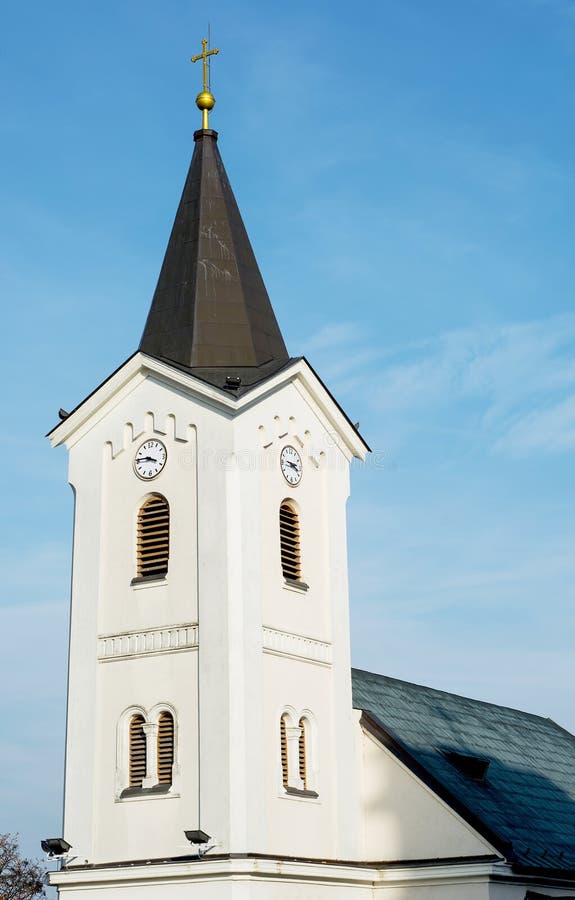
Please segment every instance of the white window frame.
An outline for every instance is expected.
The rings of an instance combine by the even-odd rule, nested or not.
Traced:
[[[280,797],[285,798],[317,802],[319,796],[318,745],[317,726],[314,714],[307,708],[297,711],[293,706],[283,706],[276,718],[276,733],[279,733],[279,739],[276,739],[277,753],[278,793]],[[301,731],[299,723],[302,718],[306,724],[306,764],[307,786],[305,790],[300,776],[299,759],[299,742]],[[283,782],[283,771],[281,753],[281,720],[284,716],[286,720],[287,754],[288,766],[288,782],[286,787]]]
[[[167,702],[160,702],[148,710],[141,706],[131,706],[122,712],[117,725],[116,748],[115,799],[120,802],[147,799],[159,799],[167,797],[179,797],[181,789],[181,769],[179,761],[179,738],[178,717],[175,707]],[[174,727],[174,760],[172,770],[172,782],[168,790],[160,792],[149,792],[158,785],[158,761],[157,748],[159,717],[165,711],[172,715]],[[130,786],[129,766],[130,762],[130,723],[134,715],[141,715],[144,719],[143,729],[146,736],[146,773],[141,789],[128,796],[121,796]]]

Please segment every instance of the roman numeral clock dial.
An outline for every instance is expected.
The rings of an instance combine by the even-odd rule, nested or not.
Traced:
[[[144,480],[150,480],[156,477],[162,470],[166,464],[167,456],[167,452],[165,447],[161,441],[157,440],[150,440],[143,443],[137,451],[134,460],[134,470],[137,475]]]
[[[299,453],[294,447],[287,445],[282,449],[280,457],[280,465],[282,473],[289,484],[295,486],[301,481],[302,475],[302,460]]]

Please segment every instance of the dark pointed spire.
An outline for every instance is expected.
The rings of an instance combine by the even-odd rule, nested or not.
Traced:
[[[227,376],[240,376],[243,384],[254,383],[286,363],[289,357],[236,202],[217,147],[217,132],[207,129],[194,133],[195,149],[140,345],[140,350],[152,356],[177,364],[214,383],[225,386]]]

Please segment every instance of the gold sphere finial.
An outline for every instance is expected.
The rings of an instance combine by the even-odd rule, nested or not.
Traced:
[[[209,57],[219,53],[219,48],[208,50],[208,39],[202,39],[202,53],[190,58],[192,62],[196,62],[201,59],[203,63],[203,89],[198,95],[196,99],[196,104],[202,112],[202,128],[205,130],[209,129],[208,120],[209,111],[212,110],[215,104],[215,99],[209,88],[209,70],[208,65]]]
[[[213,95],[208,91],[203,91],[198,94],[195,102],[197,106],[201,111],[206,110],[211,111],[215,104],[215,99]]]

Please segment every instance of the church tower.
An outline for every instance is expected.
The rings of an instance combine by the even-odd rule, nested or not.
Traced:
[[[350,860],[360,858],[360,830],[351,689],[345,510],[352,457],[365,458],[366,444],[305,359],[289,357],[208,120],[213,101],[206,82],[197,102],[203,112],[203,128],[194,134],[194,152],[139,349],[49,434],[53,446],[66,445],[75,510],[63,837],[73,846],[53,882],[65,897],[231,897],[238,877],[251,884],[266,865],[280,884],[282,860]],[[276,897],[275,888],[261,886],[256,896]]]

